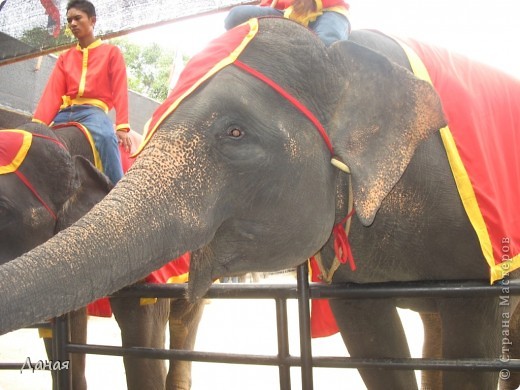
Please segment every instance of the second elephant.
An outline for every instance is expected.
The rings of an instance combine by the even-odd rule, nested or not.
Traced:
[[[12,173],[0,175],[0,197],[4,205],[0,227],[0,263],[4,263],[44,242],[58,232],[69,226],[86,213],[97,203],[103,199],[113,187],[108,178],[93,166],[93,153],[86,138],[76,126],[63,127],[55,132],[44,126],[36,124],[28,124],[18,129],[0,131],[3,148],[0,153],[0,160],[5,161],[12,155]],[[165,329],[169,321],[170,331],[170,348],[193,349],[198,325],[202,314],[203,302],[192,305],[183,300],[158,299],[155,304],[141,305],[137,298],[111,298],[111,307],[121,331],[122,343],[124,347],[138,346],[156,348],[165,348]],[[189,362],[171,360],[169,373],[161,360],[124,357],[128,389],[163,389],[188,390],[191,386],[191,366]],[[87,318],[85,308],[71,313],[71,341],[75,343],[86,343]],[[72,354],[72,388],[77,389],[86,388],[87,382],[84,375],[85,365],[85,355]],[[49,339],[45,339],[48,352],[50,348]]]

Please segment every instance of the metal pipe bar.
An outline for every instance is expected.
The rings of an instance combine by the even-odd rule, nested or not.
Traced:
[[[66,349],[71,353],[83,353],[114,356],[130,356],[143,358],[160,359],[170,359],[190,361],[219,363],[238,364],[260,365],[277,366],[281,364],[289,366],[299,366],[300,358],[290,356],[284,357],[269,355],[237,354],[183,350],[158,349],[142,347],[121,347],[101,345],[81,344],[69,344]]]
[[[310,357],[311,369],[305,368],[309,365],[305,342],[301,341],[302,357],[291,357],[289,353],[286,299],[298,299],[302,300],[315,299],[326,298],[361,299],[432,297],[499,296],[520,294],[520,285],[506,280],[501,284],[489,285],[488,281],[474,280],[472,281],[426,281],[362,284],[338,284],[332,285],[312,284],[301,289],[294,284],[270,285],[213,285],[207,294],[206,298],[241,299],[275,299],[277,306],[277,322],[279,338],[278,356],[228,354],[177,350],[158,350],[146,348],[126,348],[107,346],[68,344],[64,348],[66,353],[88,353],[121,356],[125,355],[161,359],[172,359],[237,364],[274,365],[279,367],[281,389],[290,389],[290,367],[295,366],[302,367],[302,385],[304,389],[313,389],[304,384],[309,381],[312,387],[312,367],[335,368],[369,368],[407,370],[496,371],[501,370],[520,371],[520,360],[513,359],[508,361],[492,359],[361,359],[346,357]],[[149,284],[129,287],[116,294],[120,296],[168,297],[185,297],[186,285],[165,285]],[[21,369],[20,363],[0,363],[0,369]],[[299,282],[307,282],[308,278],[297,272]],[[300,333],[306,333],[305,326],[309,327],[308,320],[301,319],[305,329]],[[304,375],[310,372],[310,379]]]
[[[370,368],[400,370],[433,370],[456,371],[497,371],[501,370],[520,371],[520,359],[511,359],[507,361],[503,361],[499,359],[437,359],[415,358],[384,358],[371,359],[343,357],[313,357],[313,363],[315,367],[330,368]]]
[[[520,359],[512,359],[505,361],[498,359],[437,359],[415,358],[362,358],[319,356],[312,359],[313,366],[323,368],[378,368],[400,370],[428,370],[473,371],[496,371],[504,369],[512,371],[520,371]],[[205,362],[236,364],[265,365],[277,366],[281,364],[293,367],[302,367],[302,358],[291,356],[283,357],[267,355],[234,354],[224,353],[146,348],[142,347],[132,347],[124,348],[112,346],[96,345],[68,344],[67,350],[72,353],[85,353],[115,356],[131,356],[144,358],[185,360]]]
[[[403,282],[381,283],[357,284],[350,283],[327,285],[311,284],[310,289],[310,294],[312,299],[326,298],[333,299],[337,298],[350,299],[367,298],[371,299],[390,298],[437,298],[480,297],[484,296],[488,297],[520,294],[520,285],[512,282],[507,285],[502,285],[498,284],[490,285],[488,281],[475,281],[425,281]]]
[[[70,317],[68,313],[54,319],[52,326],[53,335],[52,340],[52,356],[55,361],[61,362],[70,361],[70,355],[67,349],[67,347],[71,340],[70,337]],[[72,378],[70,369],[66,369],[64,370],[58,370],[53,372],[53,375],[56,381],[56,386],[58,390],[70,390],[72,387]]]
[[[498,284],[490,285],[488,281],[478,280],[471,281],[422,281],[359,284],[349,283],[341,283],[330,285],[315,283],[310,283],[310,299],[330,298],[355,299],[367,298],[371,299],[390,298],[439,297],[465,297],[515,295],[520,295],[520,285],[512,282],[506,286]],[[274,299],[279,298],[298,299],[297,284],[255,285],[243,284],[223,285],[215,284],[209,290],[205,298],[234,299]],[[177,285],[140,284],[123,289],[112,296],[121,296],[169,298],[184,298],[188,286]],[[503,291],[507,288],[507,292]]]
[[[214,284],[208,291],[204,298],[212,299],[214,298],[223,299],[256,299],[297,298],[296,284],[257,285],[237,283],[231,284]],[[125,288],[113,294],[112,297],[138,297],[161,298],[185,298],[188,287],[184,284],[140,284]]]
[[[0,363],[0,370],[22,370],[20,369],[24,366],[24,362],[20,362],[22,363]],[[36,366],[33,362],[31,365],[31,368],[35,368]]]
[[[301,373],[302,385],[303,389],[308,390],[313,390],[313,375],[312,352],[311,338],[310,321],[310,306],[309,283],[308,268],[307,262],[297,267],[297,281],[298,303],[300,338]]]
[[[274,301],[276,301],[276,313],[277,329],[278,351],[278,357],[282,359],[286,359],[290,357],[289,344],[289,339],[287,307],[287,300],[279,298]],[[290,366],[285,364],[279,364],[279,375],[280,389],[287,390],[291,390],[291,381]]]

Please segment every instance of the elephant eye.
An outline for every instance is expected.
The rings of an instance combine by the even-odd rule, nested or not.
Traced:
[[[0,201],[0,227],[9,223],[12,221],[13,217],[9,207],[8,207]]]
[[[243,132],[242,130],[236,127],[230,127],[228,131],[228,135],[232,138],[238,139],[242,137],[244,133]]]

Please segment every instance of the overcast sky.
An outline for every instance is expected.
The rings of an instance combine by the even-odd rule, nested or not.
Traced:
[[[419,39],[452,49],[468,56],[489,64],[520,78],[520,25],[518,21],[520,13],[520,0],[495,0],[491,1],[477,0],[350,0],[351,8],[351,21],[353,28],[373,28],[388,33]],[[191,55],[203,49],[209,41],[224,32],[223,23],[225,12],[176,23],[128,36],[133,40],[144,43],[154,41],[164,46],[180,50],[186,54]]]

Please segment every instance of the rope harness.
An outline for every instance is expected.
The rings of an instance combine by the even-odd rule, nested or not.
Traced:
[[[312,123],[319,133],[326,145],[332,157],[331,164],[347,174],[351,173],[348,167],[338,156],[335,156],[331,141],[326,131],[319,121],[308,108],[275,81],[265,75],[239,59],[242,52],[254,38],[259,30],[259,19],[253,18],[247,22],[228,31],[219,38],[211,42],[204,51],[193,57],[181,74],[174,88],[168,97],[155,112],[145,126],[146,137],[133,157],[137,156],[147,144],[162,122],[173,112],[186,97],[198,88],[206,81],[227,66],[234,66],[266,84],[290,103]],[[346,223],[345,227],[336,225],[333,229],[336,255],[340,263],[348,261],[352,269],[355,269],[347,236],[350,224],[350,219],[352,207],[350,207],[349,216],[339,224]]]
[[[324,141],[332,156],[331,160],[331,164],[345,173],[349,174],[349,182],[348,209],[346,217],[333,227],[334,247],[335,256],[331,267],[328,271],[323,263],[319,252],[310,259],[314,258],[320,268],[322,281],[330,283],[335,272],[341,264],[348,262],[352,271],[356,269],[348,237],[351,223],[351,218],[354,213],[352,184],[349,167],[338,157],[334,155],[333,147],[330,138],[323,126],[318,119],[306,106],[277,83],[262,73],[244,63],[237,59],[232,64],[263,82],[269,86],[288,101],[312,123]]]

